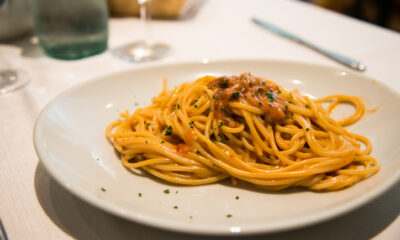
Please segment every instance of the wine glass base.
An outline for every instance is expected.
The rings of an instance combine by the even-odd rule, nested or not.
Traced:
[[[154,60],[162,58],[168,56],[170,51],[170,47],[164,44],[157,43],[155,44],[151,44],[141,41],[143,42],[138,42],[129,44],[112,50],[112,54],[117,57],[126,61],[133,62],[142,62]]]
[[[19,70],[0,70],[0,95],[12,92],[22,88],[30,82],[29,78],[27,73],[23,71]]]

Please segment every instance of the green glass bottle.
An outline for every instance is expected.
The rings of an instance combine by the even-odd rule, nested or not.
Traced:
[[[32,0],[32,12],[34,17],[35,31],[39,39],[40,44],[48,56],[60,59],[70,60],[83,58],[101,53],[107,49],[108,33],[108,12],[107,5],[105,0]]]

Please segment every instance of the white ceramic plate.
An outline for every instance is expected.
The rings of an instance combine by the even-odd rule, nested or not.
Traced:
[[[207,63],[187,63],[157,66],[128,71],[86,82],[66,91],[52,101],[42,112],[37,120],[34,132],[34,143],[41,162],[56,180],[75,195],[104,210],[130,220],[156,227],[177,231],[205,234],[246,234],[278,231],[307,225],[329,219],[354,209],[376,197],[396,183],[400,175],[400,125],[398,121],[400,114],[400,99],[398,95],[378,82],[363,75],[323,66],[301,63],[281,61],[249,60],[238,60]],[[119,118],[119,112],[128,109],[132,112],[139,107],[143,107],[150,103],[152,97],[161,91],[163,77],[167,77],[170,88],[207,74],[222,75],[233,75],[249,71],[254,75],[268,78],[289,89],[298,88],[301,92],[318,97],[339,93],[357,95],[366,100],[369,108],[379,107],[375,113],[367,115],[357,123],[349,128],[353,131],[364,135],[371,139],[374,149],[372,155],[378,159],[382,167],[379,173],[347,189],[337,192],[317,193],[306,190],[292,190],[274,193],[248,187],[232,187],[229,181],[204,186],[188,187],[171,185],[146,175],[134,174],[123,167],[112,146],[105,137],[105,128],[111,122]],[[165,188],[170,190],[169,194],[164,193]]]

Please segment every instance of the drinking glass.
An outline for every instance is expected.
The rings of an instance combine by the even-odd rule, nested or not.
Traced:
[[[164,57],[168,55],[170,51],[170,47],[168,45],[161,43],[155,43],[152,41],[150,28],[151,14],[151,0],[137,0],[140,8],[140,17],[142,25],[142,29],[145,36],[143,40],[136,42],[130,43],[112,50],[112,54],[117,57],[127,61],[134,62],[141,62],[155,60]]]
[[[35,26],[35,30],[41,45],[47,55],[51,57],[67,60],[71,60],[78,59],[98,54],[103,52],[107,49],[108,35],[108,10],[106,0],[32,0],[31,3]]]

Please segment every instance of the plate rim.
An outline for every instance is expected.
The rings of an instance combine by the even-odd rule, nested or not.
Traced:
[[[239,235],[249,235],[265,233],[272,233],[304,227],[326,221],[340,216],[355,210],[377,198],[396,184],[400,179],[400,169],[397,170],[390,179],[381,184],[379,188],[375,188],[359,197],[346,203],[330,209],[300,219],[279,221],[272,225],[265,225],[247,226],[241,232],[233,232],[227,227],[213,227],[202,225],[193,225],[181,222],[160,220],[156,218],[150,217],[145,214],[127,212],[121,207],[104,199],[99,198],[92,194],[76,188],[70,187],[58,174],[51,162],[46,156],[45,150],[40,148],[39,140],[40,136],[39,129],[47,111],[60,99],[76,90],[89,85],[100,80],[127,74],[166,66],[175,67],[189,65],[202,65],[206,66],[210,64],[250,62],[280,64],[292,64],[302,66],[323,68],[329,71],[337,71],[346,72],[346,74],[355,75],[362,78],[363,81],[369,80],[374,81],[382,87],[400,99],[400,93],[396,91],[385,83],[373,78],[357,72],[332,66],[302,61],[251,58],[247,59],[235,59],[199,61],[184,61],[164,63],[142,66],[114,72],[86,80],[64,90],[49,101],[36,118],[33,130],[33,138],[34,148],[40,162],[37,164],[42,164],[51,177],[66,190],[85,202],[111,214],[118,216],[135,223],[166,230],[187,233],[203,235],[218,235],[222,236]]]

